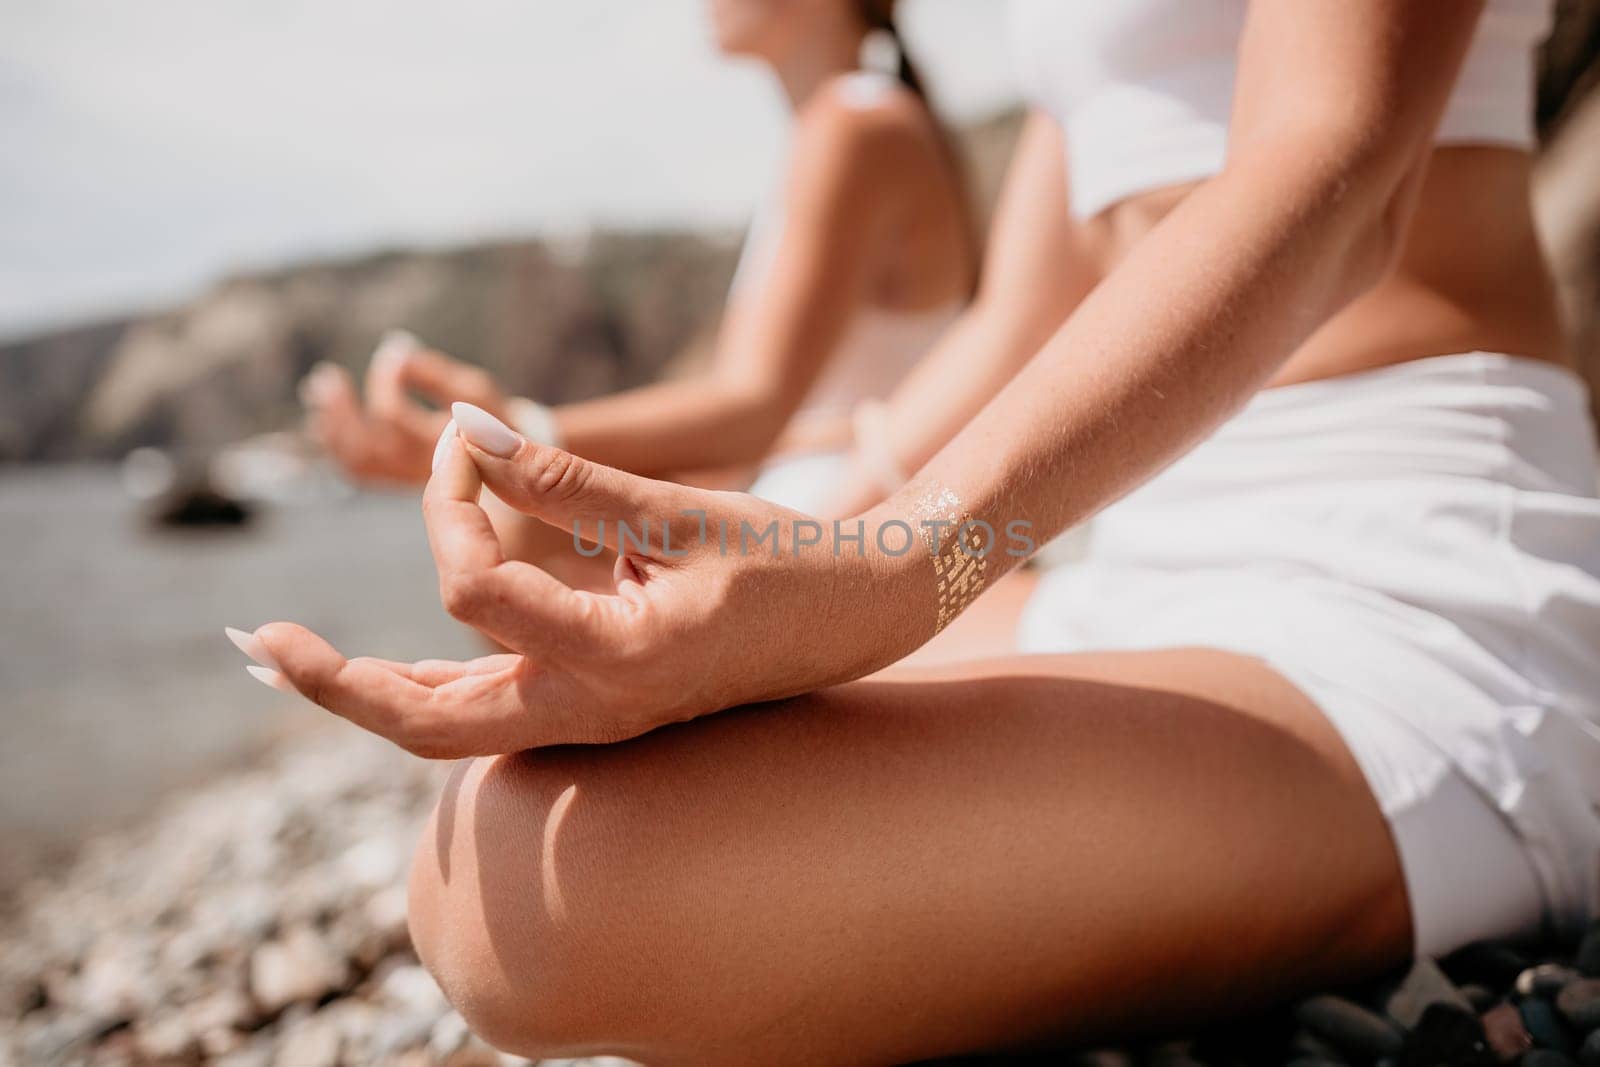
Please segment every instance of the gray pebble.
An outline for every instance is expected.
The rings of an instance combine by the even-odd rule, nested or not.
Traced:
[[[1580,1033],[1586,1033],[1600,1028],[1600,979],[1586,978],[1572,982],[1560,991],[1556,998],[1556,1006],[1562,1017]]]
[[[1581,1047],[1579,1053],[1579,1059],[1580,1067],[1600,1067],[1600,1029],[1588,1035]]]
[[[1344,1052],[1370,1059],[1399,1053],[1402,1046],[1402,1035],[1398,1028],[1387,1019],[1347,999],[1331,995],[1320,995],[1303,1000],[1294,1010],[1294,1019],[1312,1033]]]
[[[1528,968],[1518,975],[1514,987],[1517,994],[1524,997],[1536,996],[1552,998],[1566,986],[1581,976],[1575,969],[1558,964],[1547,963]]]

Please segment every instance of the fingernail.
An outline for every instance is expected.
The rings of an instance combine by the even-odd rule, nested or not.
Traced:
[[[457,430],[455,421],[452,419],[447,422],[438,440],[432,459],[432,470],[436,471],[443,462],[451,443],[455,438]]]
[[[470,442],[486,452],[501,458],[508,458],[516,452],[523,440],[517,433],[494,416],[480,408],[464,402],[457,402],[452,405],[452,415],[460,433]]]
[[[392,329],[384,333],[372,358],[373,362],[399,362],[404,360],[409,354],[420,346],[420,342],[416,336],[405,330]]]
[[[254,679],[269,687],[284,692],[293,692],[292,688],[281,672],[258,665],[251,664],[246,666],[246,670]]]
[[[224,631],[229,640],[242,652],[255,662],[273,670],[280,670],[280,665],[265,645],[254,633],[226,626]]]
[[[332,383],[327,373],[319,368],[302,379],[298,387],[298,394],[302,402],[308,406],[320,406],[325,402],[332,388]]]

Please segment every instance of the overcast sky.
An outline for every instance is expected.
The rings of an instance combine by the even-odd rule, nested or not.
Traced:
[[[711,49],[698,0],[0,0],[0,336],[13,336],[86,316],[182,298],[226,270],[400,244],[445,244],[489,236],[568,230],[591,224],[724,224],[741,222],[772,172],[782,132],[782,108],[769,81],[752,67],[722,61]],[[944,107],[958,116],[977,115],[1010,99],[998,0],[904,0],[906,29]]]

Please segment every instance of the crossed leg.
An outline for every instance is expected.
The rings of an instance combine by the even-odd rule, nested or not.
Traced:
[[[1381,815],[1340,738],[1305,697],[1259,661],[1217,651],[1195,650],[1016,658],[867,682],[673,726],[620,745],[552,748],[458,765],[419,849],[412,876],[412,929],[420,954],[468,1020],[491,1043],[533,1057],[611,1052],[651,1063],[888,1063],[1049,1038],[1088,1039],[1233,1008],[1396,963],[1409,951],[1410,921],[1397,858]]]

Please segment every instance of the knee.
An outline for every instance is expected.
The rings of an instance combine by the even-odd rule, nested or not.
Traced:
[[[562,852],[561,825],[578,789],[568,762],[557,754],[532,753],[462,762],[450,777],[417,849],[409,881],[410,932],[420,958],[475,1033],[497,1048],[535,1059],[592,1052],[620,1038],[604,972],[616,951],[607,925],[593,908],[569,909],[562,878],[585,863]]]

